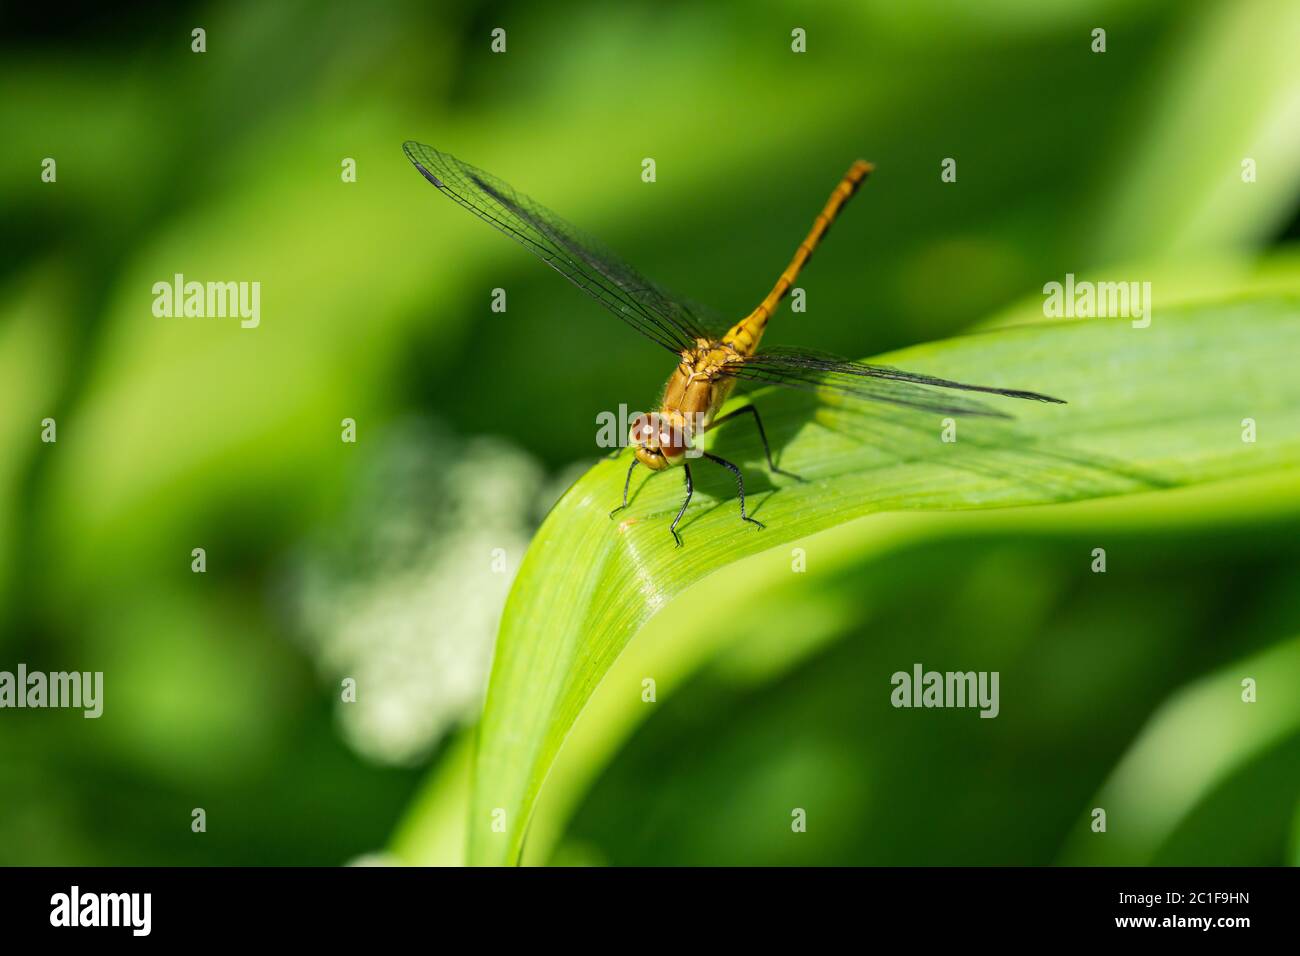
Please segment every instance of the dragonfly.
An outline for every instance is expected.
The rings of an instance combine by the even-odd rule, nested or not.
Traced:
[[[610,518],[627,508],[631,479],[638,464],[656,473],[680,466],[685,475],[685,497],[669,529],[678,547],[683,544],[678,528],[695,489],[689,460],[701,457],[729,471],[735,479],[741,520],[762,529],[765,525],[747,512],[744,476],[737,464],[698,447],[698,440],[707,431],[744,416],[751,416],[771,471],[799,481],[801,477],[776,466],[759,411],[752,401],[726,415],[718,415],[737,385],[780,386],[809,391],[827,390],[854,398],[953,415],[1009,416],[952,392],[984,393],[1017,399],[1062,404],[1064,400],[1036,392],[964,383],[879,365],[866,364],[807,349],[782,347],[758,349],[767,325],[844,206],[873,171],[872,164],[858,159],[840,180],[773,288],[749,314],[733,324],[720,324],[701,307],[648,280],[605,247],[551,211],[494,176],[427,145],[408,140],[403,151],[423,177],[453,201],[525,247],[640,334],[675,355],[678,360],[655,411],[635,416],[630,425],[629,444],[634,450],[624,483],[622,503],[611,512]]]

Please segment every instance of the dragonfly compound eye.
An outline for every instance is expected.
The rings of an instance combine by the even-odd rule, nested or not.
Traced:
[[[657,447],[666,458],[674,461],[684,455],[687,445],[686,438],[681,428],[671,422],[661,418],[656,423],[656,439],[652,447]]]
[[[657,429],[656,416],[643,413],[633,420],[629,435],[630,443],[636,446],[647,446],[654,447]]]
[[[683,430],[670,419],[656,413],[638,415],[632,422],[630,433],[630,443],[639,449],[675,461],[685,453],[687,443]]]

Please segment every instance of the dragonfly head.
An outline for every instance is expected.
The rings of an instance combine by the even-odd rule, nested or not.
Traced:
[[[686,441],[682,429],[665,417],[655,413],[639,415],[633,422],[630,430],[629,441],[634,448],[637,459],[648,468],[655,471],[666,469],[681,462],[686,453]]]

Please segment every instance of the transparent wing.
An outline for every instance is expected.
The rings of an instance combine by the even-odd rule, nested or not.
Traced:
[[[758,384],[772,384],[809,390],[827,389],[865,400],[883,402],[946,414],[981,415],[991,417],[1011,417],[978,401],[954,394],[953,391],[976,392],[1026,400],[1063,404],[1064,400],[1035,392],[969,384],[892,368],[845,360],[829,355],[801,349],[774,348],[761,352],[747,360],[732,373],[738,379]]]
[[[404,152],[426,179],[457,203],[518,242],[642,334],[674,353],[695,346],[695,338],[709,337],[709,325],[703,309],[677,297],[641,275],[607,249],[552,212],[499,179],[430,146],[408,141],[403,146]]]

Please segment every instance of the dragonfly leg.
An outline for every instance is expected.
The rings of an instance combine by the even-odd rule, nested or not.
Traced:
[[[634,455],[626,475],[622,504],[610,512],[611,519],[620,511],[628,508],[628,497],[632,473],[638,463],[638,459]]]
[[[676,543],[677,548],[682,546],[682,540],[676,529],[681,519],[685,512],[693,494],[693,483],[689,463],[683,461],[683,466],[685,474],[686,497],[670,528]]]
[[[759,435],[762,443],[769,468],[772,472],[788,476],[800,481],[805,480],[800,476],[777,467],[773,459],[766,433],[756,406],[750,404],[731,412],[714,421],[711,426],[715,427],[742,414],[752,414]]]
[[[747,515],[745,501],[745,495],[742,475],[740,469],[733,463],[704,451],[703,456],[727,469],[735,475],[737,481],[739,502],[742,520],[757,525],[760,529],[766,527],[763,523]]]

